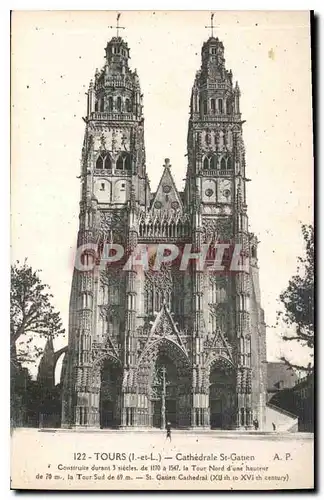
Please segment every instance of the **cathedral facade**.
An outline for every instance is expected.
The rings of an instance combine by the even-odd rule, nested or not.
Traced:
[[[116,36],[107,43],[105,63],[102,71],[97,71],[88,91],[87,111],[81,167],[81,196],[77,247],[84,249],[80,260],[85,269],[75,266],[70,300],[69,343],[63,367],[62,427],[107,428],[164,427],[167,420],[177,428],[250,429],[257,418],[261,430],[265,421],[266,389],[266,349],[264,315],[260,303],[256,238],[249,230],[246,199],[245,153],[242,132],[239,85],[233,83],[232,72],[226,69],[223,43],[213,36],[204,43],[201,52],[201,68],[197,71],[192,90],[187,145],[187,171],[184,191],[178,191],[172,176],[170,161],[166,159],[156,192],[151,192],[145,161],[143,98],[137,73],[129,68],[129,49],[122,37]],[[206,249],[206,261],[215,262],[215,244],[224,246],[224,262],[230,261],[231,248],[241,248],[240,257],[248,263],[238,272],[225,265],[215,271],[200,265],[198,256]],[[184,249],[190,247],[192,255],[187,266],[179,266],[179,259],[166,259],[157,270],[154,265],[157,255],[170,255],[170,247],[179,249],[179,255],[184,255]],[[148,250],[148,266],[126,265],[126,258],[140,247]],[[122,258],[103,266],[101,256],[108,244],[125,250]]]

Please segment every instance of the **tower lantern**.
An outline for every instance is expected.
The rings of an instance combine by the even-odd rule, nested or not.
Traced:
[[[130,57],[129,50],[127,43],[120,37],[113,37],[107,44],[105,49],[106,55],[106,59],[110,72],[114,74],[125,74],[128,67],[128,61]]]

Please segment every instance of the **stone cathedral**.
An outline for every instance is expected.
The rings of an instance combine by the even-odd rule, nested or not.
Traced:
[[[240,88],[225,65],[223,42],[212,35],[201,48],[201,65],[196,74],[191,94],[187,144],[187,172],[183,191],[177,191],[169,159],[165,160],[156,192],[152,192],[146,170],[143,101],[138,73],[129,66],[130,50],[121,36],[114,36],[106,46],[104,66],[90,83],[87,98],[87,112],[81,164],[81,194],[77,248],[84,246],[83,262],[97,262],[100,249],[107,243],[120,244],[128,255],[138,245],[147,245],[151,259],[158,244],[192,245],[193,252],[200,252],[204,244],[213,248],[218,241],[240,244],[249,266],[240,272],[209,272],[199,267],[197,260],[191,259],[187,269],[182,270],[174,263],[165,263],[157,272],[151,265],[139,272],[135,267],[125,268],[122,262],[85,271],[75,268],[70,299],[69,344],[63,367],[62,426],[68,428],[115,428],[164,427],[167,420],[176,428],[250,429],[257,418],[260,430],[264,427],[266,399],[266,348],[264,314],[260,304],[257,250],[257,239],[249,230],[246,200],[246,165],[240,106]]]

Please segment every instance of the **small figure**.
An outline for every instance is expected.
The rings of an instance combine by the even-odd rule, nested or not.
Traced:
[[[171,423],[168,421],[166,425],[167,434],[166,435],[166,440],[168,437],[171,443]]]
[[[273,431],[276,431],[276,424],[272,422]]]
[[[253,421],[254,429],[257,430],[258,430],[259,426],[259,423],[257,418],[256,417]]]

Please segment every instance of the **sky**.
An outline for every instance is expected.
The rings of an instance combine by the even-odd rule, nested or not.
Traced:
[[[112,11],[17,11],[12,14],[11,134],[11,227],[12,261],[27,258],[32,267],[41,270],[41,277],[52,289],[54,306],[61,312],[64,325],[68,330],[68,307],[78,226],[80,183],[78,179],[83,138],[87,87],[96,70],[104,65],[104,47],[116,31],[108,27],[116,23],[116,13]],[[246,150],[247,176],[251,180],[246,188],[250,229],[259,239],[259,257],[261,298],[267,325],[267,351],[269,360],[277,360],[284,354],[295,360],[304,355],[302,351],[280,340],[283,326],[275,327],[279,296],[296,270],[298,257],[304,251],[300,223],[313,223],[313,164],[309,12],[218,11],[214,15],[215,33],[224,43],[227,70],[231,69],[241,88],[241,113],[245,122],[243,131]],[[186,170],[186,144],[191,88],[200,63],[201,46],[209,36],[210,13],[206,11],[125,11],[121,15],[122,35],[130,48],[130,66],[138,72],[144,97],[145,135],[147,167],[152,189],[156,188],[163,169],[164,158],[170,158],[177,187],[181,190]],[[58,349],[67,342],[67,337],[55,343]]]

